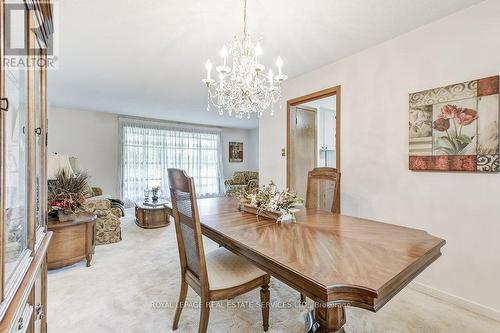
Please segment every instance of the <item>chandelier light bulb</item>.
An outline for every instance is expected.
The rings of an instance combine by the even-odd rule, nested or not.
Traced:
[[[256,45],[254,50],[256,58],[256,62],[259,63],[259,58],[262,54],[262,49],[259,43],[256,44],[258,45]]]
[[[259,56],[262,55],[262,49],[259,43],[257,43],[255,47],[255,54]]]
[[[276,61],[276,64],[278,68],[278,75],[281,76],[282,76],[282,71],[283,61],[281,57],[279,55]]]
[[[225,67],[227,63],[228,50],[226,46],[227,45],[223,45],[222,50],[221,48],[220,54],[223,58],[223,66]]]
[[[205,67],[207,71],[207,81],[210,81],[211,79],[211,74],[212,64],[210,60],[211,59],[208,59],[205,64]]]

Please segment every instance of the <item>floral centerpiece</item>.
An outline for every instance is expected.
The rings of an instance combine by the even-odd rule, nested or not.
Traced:
[[[258,216],[263,216],[275,219],[279,222],[287,220],[295,220],[295,216],[294,213],[298,210],[297,207],[301,206],[304,201],[295,193],[287,189],[283,190],[278,189],[274,182],[271,181],[269,184],[255,190],[249,191],[243,189],[235,196],[237,197],[242,210],[256,214]]]
[[[76,174],[69,173],[62,168],[56,175],[55,179],[49,180],[48,187],[48,210],[49,214],[57,214],[60,221],[64,221],[73,220],[75,217],[75,213],[81,211],[85,202],[85,198],[84,194],[85,190],[88,186],[88,176],[85,172],[80,172]]]

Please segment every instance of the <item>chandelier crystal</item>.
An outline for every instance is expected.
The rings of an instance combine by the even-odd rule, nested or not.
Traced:
[[[207,85],[207,111],[211,110],[211,104],[217,108],[220,115],[227,113],[241,119],[245,115],[250,119],[252,113],[260,117],[264,111],[271,107],[271,116],[274,112],[273,105],[278,102],[281,109],[281,85],[288,77],[282,73],[283,60],[279,56],[276,61],[277,75],[270,69],[266,72],[266,67],[259,62],[262,51],[259,43],[255,43],[247,32],[247,0],[244,0],[244,12],[243,33],[242,37],[235,36],[228,49],[224,44],[220,52],[223,62],[215,68],[219,80],[214,80],[211,75],[212,63],[208,59],[206,63],[207,77],[201,81]]]

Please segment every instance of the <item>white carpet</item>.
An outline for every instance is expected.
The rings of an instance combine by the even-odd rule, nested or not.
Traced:
[[[133,221],[133,211],[128,209],[126,218],[122,218],[123,240],[116,244],[97,246],[91,268],[85,268],[84,262],[65,268],[49,272],[48,283],[48,329],[50,333],[170,332],[179,290],[179,264],[174,223],[165,228],[148,230],[137,227]],[[346,333],[383,332],[448,332],[452,333],[465,332],[485,333],[500,332],[500,323],[445,303],[407,287],[376,314],[360,309],[348,308]],[[255,305],[259,300],[259,290],[254,291],[228,302],[223,302],[210,313],[209,332],[262,332],[261,311]],[[296,333],[303,332],[303,317],[311,303],[303,307],[298,304],[299,294],[274,278],[271,283],[271,301],[275,303],[270,312],[270,332]],[[195,307],[199,297],[190,289],[187,300],[193,302],[193,306],[184,309],[177,332],[197,332],[199,312]],[[218,246],[205,239],[205,248],[210,249]]]

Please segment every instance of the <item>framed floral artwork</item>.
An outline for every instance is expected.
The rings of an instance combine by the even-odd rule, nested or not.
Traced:
[[[409,101],[409,170],[417,170],[481,172],[499,172],[499,75],[481,79],[418,92],[410,94]]]
[[[229,162],[243,162],[243,143],[241,142],[229,142]]]

